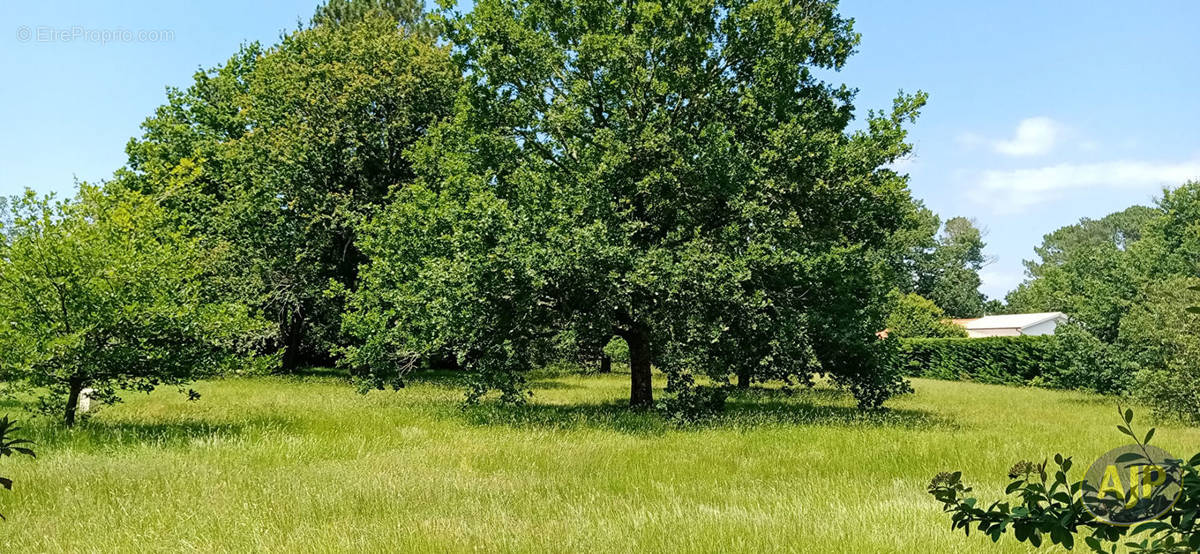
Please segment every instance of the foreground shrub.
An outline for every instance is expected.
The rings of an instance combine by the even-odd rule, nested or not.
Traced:
[[[31,445],[32,441],[25,439],[15,437],[14,433],[20,429],[16,424],[16,422],[9,419],[7,415],[0,419],[0,457],[6,457],[11,456],[15,453],[23,454],[31,457],[35,457],[35,453],[27,445]],[[11,490],[14,482],[9,478],[0,476],[0,486],[7,490]],[[0,514],[0,519],[4,519],[3,514]]]
[[[973,528],[997,541],[1010,531],[1017,540],[1038,547],[1046,540],[1072,550],[1078,537],[1086,533],[1084,541],[1094,552],[1116,552],[1120,540],[1131,552],[1154,553],[1191,553],[1200,549],[1200,530],[1197,526],[1197,518],[1200,513],[1200,453],[1185,462],[1178,460],[1168,461],[1179,465],[1182,491],[1173,506],[1157,519],[1129,526],[1118,526],[1096,518],[1085,506],[1083,496],[1091,487],[1084,481],[1068,482],[1068,473],[1074,465],[1071,458],[1056,454],[1053,460],[1058,469],[1049,469],[1047,460],[1037,464],[1026,461],[1018,462],[1010,471],[1011,482],[1004,492],[1011,498],[996,501],[984,508],[979,506],[978,498],[967,495],[973,490],[961,481],[961,472],[944,472],[935,477],[928,490],[943,506],[944,511],[951,514],[952,529],[962,529],[968,536]],[[1155,433],[1153,428],[1141,439],[1132,430],[1133,413],[1127,409],[1122,415],[1125,423],[1117,428],[1132,438],[1143,451]]]
[[[667,418],[678,423],[686,424],[699,422],[723,412],[727,391],[724,387],[704,386],[697,386],[692,376],[688,374],[670,375],[666,391],[667,396],[658,401],[656,407]]]

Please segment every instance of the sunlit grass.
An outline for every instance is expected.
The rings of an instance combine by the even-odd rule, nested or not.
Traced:
[[[992,549],[988,538],[950,533],[948,520],[924,490],[930,478],[940,470],[961,469],[977,491],[991,494],[1007,483],[1004,474],[1014,461],[1066,452],[1086,465],[1102,452],[1120,444],[1114,400],[1070,393],[916,379],[916,394],[892,401],[886,414],[859,414],[851,399],[833,390],[754,392],[732,399],[729,412],[707,425],[680,429],[651,414],[631,413],[620,405],[627,394],[628,375],[608,376],[567,375],[536,380],[533,402],[523,409],[490,405],[460,410],[461,391],[447,375],[430,376],[400,391],[360,395],[339,377],[231,379],[197,384],[204,398],[192,403],[168,389],[104,410],[75,430],[64,430],[44,420],[28,423],[29,436],[38,442],[38,460],[0,459],[0,474],[15,478],[15,492],[0,492],[0,542],[6,551],[201,551],[205,552],[446,551],[648,551],[959,552]],[[1155,443],[1178,453],[1192,453],[1200,443],[1200,430],[1160,426]],[[1003,541],[998,551],[1024,552],[1015,542]]]

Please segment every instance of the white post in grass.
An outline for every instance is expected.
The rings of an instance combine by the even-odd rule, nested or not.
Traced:
[[[79,394],[77,408],[77,413],[84,413],[89,412],[91,396],[94,392],[93,388],[88,387],[81,390]]]

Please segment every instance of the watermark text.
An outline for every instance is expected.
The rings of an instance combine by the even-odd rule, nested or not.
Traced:
[[[168,29],[127,29],[122,27],[108,28],[98,28],[79,25],[57,27],[44,25],[31,26],[21,25],[16,30],[16,37],[19,42],[36,43],[79,43],[100,44],[123,43],[166,42],[175,41],[175,31]]]

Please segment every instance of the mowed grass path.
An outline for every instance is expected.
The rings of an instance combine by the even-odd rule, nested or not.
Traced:
[[[1081,394],[915,379],[916,394],[891,401],[892,412],[867,417],[852,410],[852,400],[837,391],[761,392],[734,399],[727,414],[705,427],[678,429],[649,414],[631,414],[623,408],[628,375],[566,376],[536,380],[532,405],[519,409],[491,405],[460,411],[461,389],[446,375],[421,380],[400,391],[360,395],[339,376],[232,379],[199,383],[203,399],[189,403],[173,390],[132,396],[70,432],[43,421],[27,426],[38,445],[38,460],[0,459],[0,474],[15,478],[15,492],[0,492],[0,542],[5,552],[251,552],[412,551],[681,552],[787,551],[804,552],[916,552],[1027,551],[1018,543],[950,533],[947,518],[924,490],[930,478],[940,470],[961,469],[978,491],[992,496],[1007,483],[1005,472],[1016,459],[1048,457],[1059,451],[1076,456],[1078,476],[1102,452],[1124,442],[1116,431],[1116,401]],[[1181,455],[1198,449],[1200,430],[1161,425],[1154,442]]]

